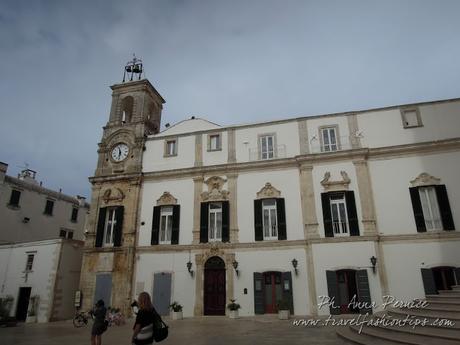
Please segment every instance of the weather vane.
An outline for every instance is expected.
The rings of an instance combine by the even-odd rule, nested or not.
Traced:
[[[133,59],[126,64],[124,68],[124,72],[123,81],[124,83],[128,77],[129,81],[133,81],[133,79],[136,75],[140,81],[143,71],[143,64],[141,59],[137,58],[136,57],[134,53],[133,55]]]

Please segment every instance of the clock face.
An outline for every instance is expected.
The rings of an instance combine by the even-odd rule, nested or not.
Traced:
[[[117,144],[112,150],[111,154],[112,158],[114,161],[119,162],[123,160],[127,157],[129,152],[129,148],[126,144],[120,143],[121,144]]]

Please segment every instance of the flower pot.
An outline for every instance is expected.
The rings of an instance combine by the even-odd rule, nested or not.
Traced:
[[[231,319],[235,319],[239,318],[239,315],[238,310],[229,310],[229,316]]]
[[[179,320],[183,319],[183,315],[182,311],[178,312],[174,312],[173,310],[172,315],[172,319],[175,320]]]
[[[279,310],[278,313],[278,318],[281,320],[288,320],[290,315],[290,311],[288,310]]]

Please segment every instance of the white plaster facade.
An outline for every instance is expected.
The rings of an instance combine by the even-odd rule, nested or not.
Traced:
[[[30,288],[30,297],[38,296],[36,312],[36,321],[41,323],[58,320],[63,320],[72,318],[75,312],[74,303],[75,292],[78,288],[83,250],[83,241],[63,239],[55,239],[7,245],[0,245],[0,276],[2,281],[0,299],[9,296],[13,297],[13,303],[10,312],[10,316],[17,316],[20,289]],[[26,267],[29,254],[33,256],[33,261],[30,267]],[[27,301],[25,308],[30,312],[32,308],[31,301]]]
[[[147,139],[143,160],[143,180],[134,282],[138,294],[142,289],[155,295],[154,286],[155,273],[171,273],[170,302],[177,301],[184,305],[184,316],[203,315],[205,259],[220,256],[226,264],[226,303],[234,297],[241,306],[240,315],[255,315],[255,272],[291,272],[294,313],[298,315],[330,313],[328,307],[318,308],[319,296],[330,296],[326,272],[344,270],[366,271],[371,299],[379,306],[383,295],[390,294],[405,300],[422,297],[425,293],[420,269],[441,266],[460,267],[460,252],[454,249],[460,244],[460,214],[457,210],[460,200],[460,189],[457,176],[460,166],[460,99],[380,109],[300,118],[248,125],[221,127],[201,119],[185,120]],[[424,172],[438,179],[446,187],[455,229],[417,231],[409,190],[412,181]],[[201,192],[207,191],[206,179],[218,175],[225,180],[220,190],[228,191],[230,240],[226,242],[199,243]],[[255,237],[254,200],[267,182],[279,192],[285,203],[286,239],[257,241]],[[359,236],[326,236],[321,194],[330,191],[353,192],[359,229]],[[163,192],[169,192],[181,207],[178,244],[151,244],[154,208]],[[337,150],[325,153],[321,129],[334,126],[338,142]],[[265,160],[260,157],[260,136],[274,135],[275,156]],[[418,110],[421,120],[419,126],[405,128],[402,111],[409,108]],[[207,151],[207,140],[210,133],[220,133],[222,147],[217,151]],[[164,157],[164,140],[174,138],[178,143],[177,156]],[[189,260],[192,264],[193,275],[188,272],[186,264]],[[233,260],[238,262],[238,276],[232,265]],[[296,275],[292,262],[295,257],[298,263]],[[375,273],[370,260],[377,257]],[[457,272],[456,283],[460,284],[460,277]]]

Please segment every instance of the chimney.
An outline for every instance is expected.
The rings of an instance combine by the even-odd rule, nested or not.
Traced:
[[[22,170],[18,177],[19,177],[19,179],[29,183],[35,184],[39,184],[38,183],[35,179],[36,173],[36,171],[29,169],[25,169],[23,170]]]
[[[8,166],[8,164],[1,162],[0,163],[0,184],[3,184],[7,170]]]

